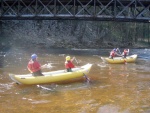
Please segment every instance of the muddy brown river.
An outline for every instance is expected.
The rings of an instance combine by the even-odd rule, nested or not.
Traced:
[[[100,59],[101,55],[105,57],[109,55],[110,49],[74,49],[70,50],[64,49],[35,49],[15,48],[11,48],[0,52],[0,113],[150,113],[150,49],[131,49],[129,54],[138,54],[138,58],[135,63],[121,64],[109,64],[104,62]],[[74,62],[75,66],[80,66],[84,65],[88,63],[92,63],[93,65],[89,74],[90,82],[86,82],[85,78],[79,78],[62,82],[50,84],[24,85],[18,85],[10,79],[8,75],[9,73],[18,74],[25,74],[29,73],[26,67],[32,53],[36,53],[38,55],[38,59],[41,64],[45,64],[50,63],[52,67],[43,69],[42,71],[51,71],[64,69],[65,56],[70,55],[71,57],[75,56],[78,62]]]

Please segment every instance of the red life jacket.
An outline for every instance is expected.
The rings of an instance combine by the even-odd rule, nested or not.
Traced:
[[[125,49],[123,53],[125,54],[123,55],[127,55],[128,51]]]
[[[70,61],[66,61],[65,63],[65,67],[66,69],[70,68],[70,69],[75,67],[73,63]]]
[[[34,61],[30,60],[28,64],[28,68],[33,72],[35,72],[39,71],[41,66],[38,61]]]
[[[112,50],[110,53],[111,54],[109,55],[114,57],[115,55],[115,51]]]

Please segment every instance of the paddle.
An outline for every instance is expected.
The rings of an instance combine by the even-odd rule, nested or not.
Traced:
[[[90,80],[87,75],[83,73],[84,77],[85,77],[87,82],[90,82]],[[78,65],[79,63],[76,58],[75,56],[74,59],[75,60]]]
[[[74,59],[75,60],[78,65],[79,63],[76,58],[75,56]]]
[[[124,64],[127,64],[126,60],[124,58]]]
[[[90,81],[89,77],[85,74],[83,72],[84,77],[85,77],[87,82],[91,82]]]
[[[118,50],[120,55],[121,55],[120,49],[118,47],[117,50]]]

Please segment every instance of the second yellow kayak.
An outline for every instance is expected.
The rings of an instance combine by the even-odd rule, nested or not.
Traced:
[[[137,58],[137,54],[135,54],[133,55],[127,56],[126,58],[118,57],[114,57],[113,59],[109,58],[107,58],[101,57],[102,60],[112,64],[116,64],[129,63],[134,63],[135,62]]]

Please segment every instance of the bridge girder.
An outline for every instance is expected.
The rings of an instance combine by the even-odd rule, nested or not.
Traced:
[[[111,21],[124,21],[128,22],[132,21],[139,22],[150,22],[150,0],[1,0],[0,3],[0,20],[21,20],[32,19],[30,20],[39,19],[56,20],[60,19],[71,20],[69,19],[78,20],[90,20]]]

